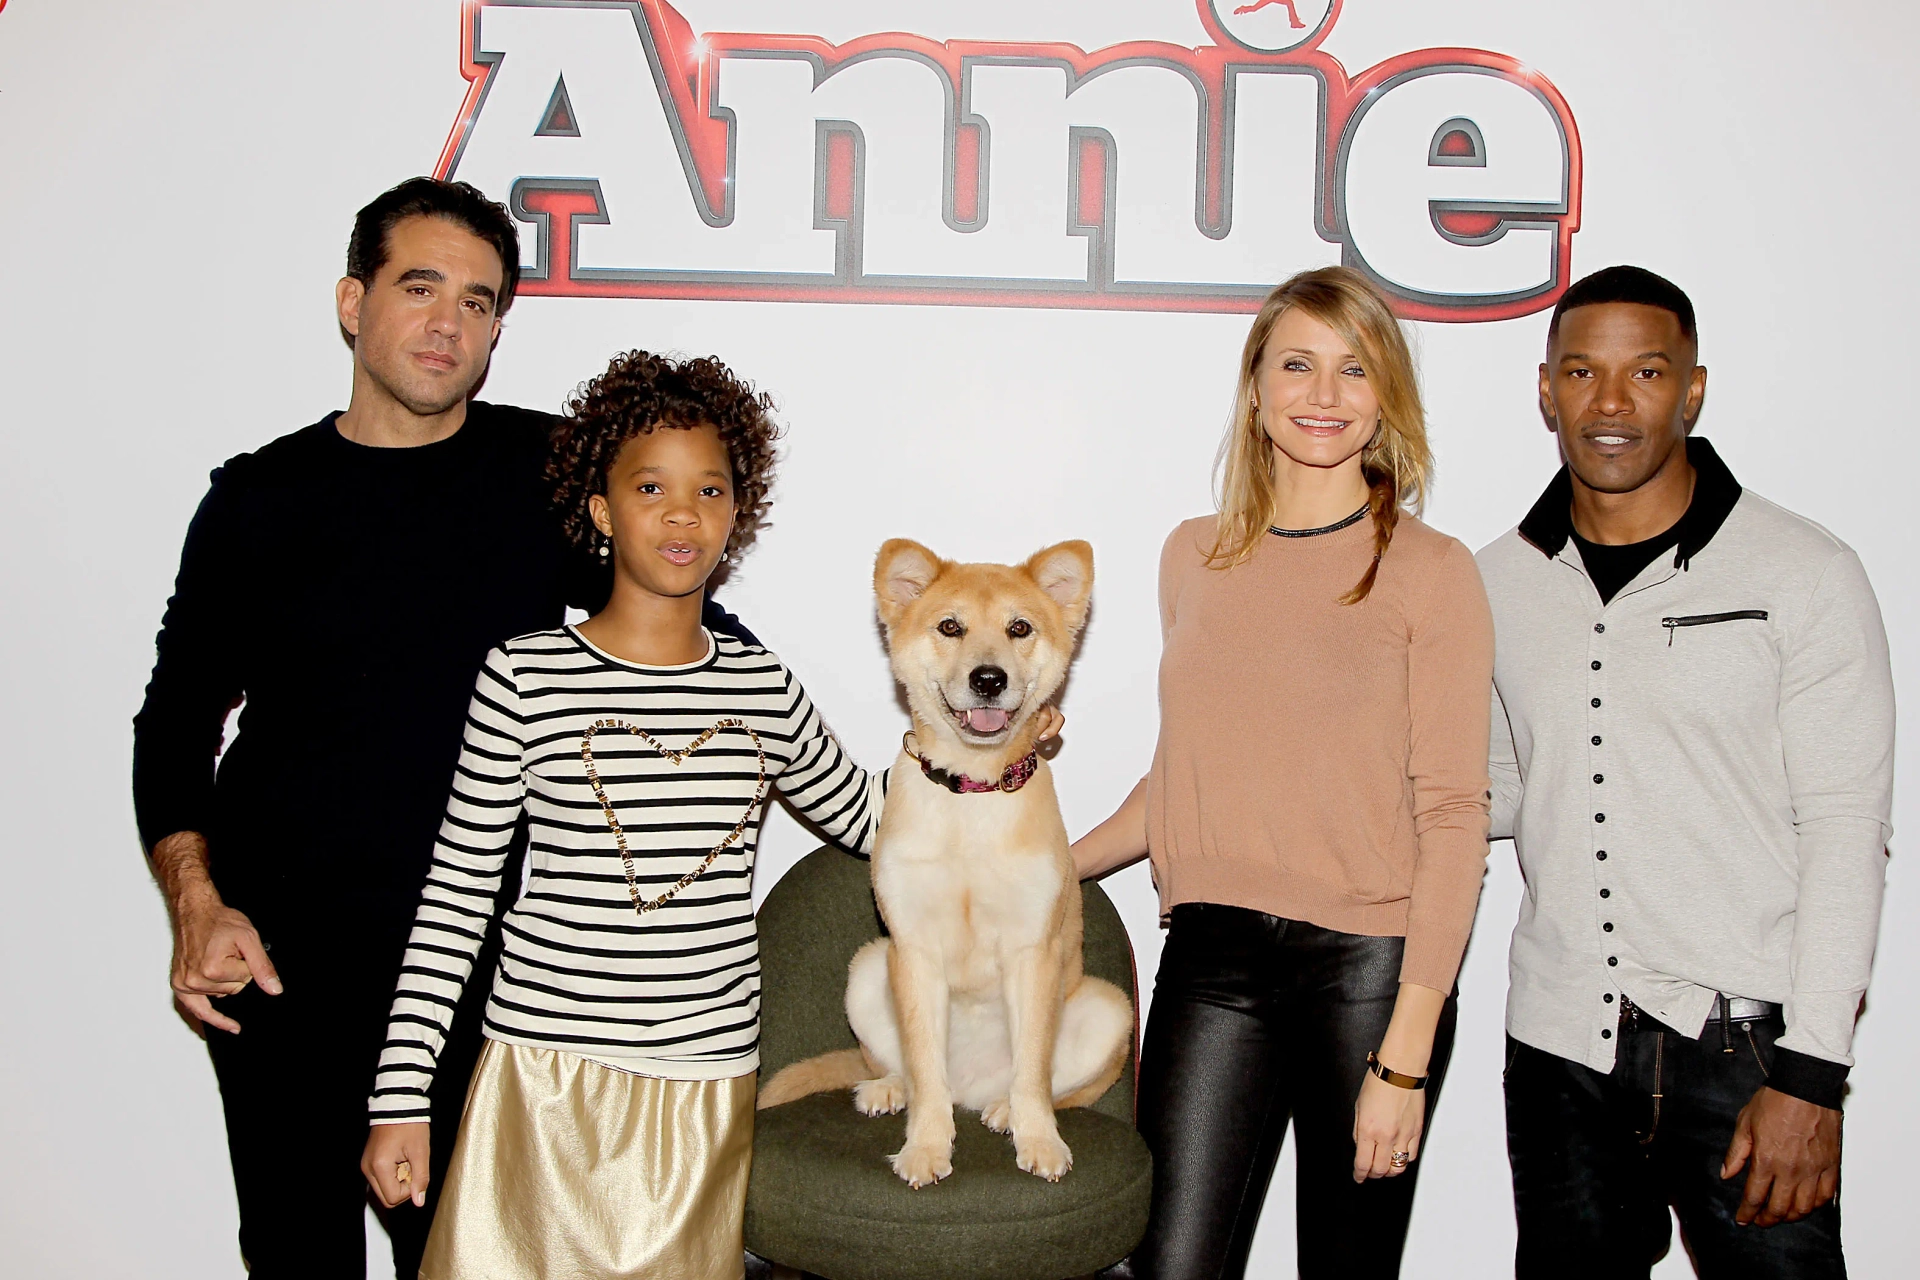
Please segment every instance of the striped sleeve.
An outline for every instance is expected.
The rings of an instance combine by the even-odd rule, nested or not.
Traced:
[[[373,1124],[425,1121],[429,1116],[428,1089],[453,1015],[489,925],[511,841],[525,803],[521,701],[512,661],[497,648],[487,656],[471,702],[452,791],[402,966],[369,1108]]]
[[[887,786],[886,773],[872,774],[856,765],[826,725],[797,681],[782,669],[791,706],[788,715],[793,747],[792,759],[776,780],[780,791],[795,808],[836,843],[855,853],[869,855],[878,826]]]

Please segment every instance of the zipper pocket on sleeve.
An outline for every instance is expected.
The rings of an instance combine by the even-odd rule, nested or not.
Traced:
[[[1667,629],[1669,647],[1673,642],[1673,637],[1677,628],[1705,625],[1741,620],[1755,620],[1764,621],[1769,618],[1768,610],[1748,609],[1708,614],[1664,617],[1660,624]]]

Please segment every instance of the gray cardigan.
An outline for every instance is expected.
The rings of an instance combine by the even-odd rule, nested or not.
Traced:
[[[1676,553],[1661,555],[1603,606],[1569,537],[1571,485],[1563,471],[1527,520],[1478,554],[1496,625],[1492,837],[1513,836],[1526,887],[1510,955],[1509,1033],[1522,1042],[1601,1071],[1612,1069],[1619,993],[1679,1032],[1698,1037],[1717,992],[1783,1003],[1786,1023],[1770,1084],[1836,1107],[1874,951],[1890,826],[1894,706],[1888,649],[1877,602],[1856,554],[1823,528],[1741,489],[1704,439],[1688,446],[1699,477]]]

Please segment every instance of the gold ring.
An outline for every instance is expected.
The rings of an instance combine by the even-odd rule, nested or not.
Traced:
[[[398,1183],[410,1183],[411,1175],[410,1161],[399,1161],[396,1167],[395,1177]]]
[[[1391,1168],[1404,1169],[1410,1161],[1410,1152],[1404,1151],[1395,1151],[1390,1154],[1389,1164]]]

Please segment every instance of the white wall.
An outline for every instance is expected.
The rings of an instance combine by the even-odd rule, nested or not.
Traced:
[[[6,886],[0,912],[0,1244],[10,1276],[219,1278],[241,1273],[216,1090],[201,1048],[169,1008],[167,925],[136,845],[127,790],[129,734],[184,527],[213,465],[343,404],[349,373],[330,307],[353,210],[382,187],[432,166],[463,92],[453,0],[343,0],[311,5],[12,0],[0,21],[0,576]],[[1090,537],[1099,563],[1096,611],[1069,689],[1060,792],[1074,834],[1103,818],[1147,765],[1156,729],[1154,563],[1165,530],[1208,506],[1208,471],[1246,317],[1010,309],[526,298],[513,309],[486,396],[546,408],[624,346],[720,354],[776,395],[792,431],[772,529],[724,596],[793,667],[858,757],[884,762],[902,730],[870,614],[869,556],[884,537],[910,534],[955,557],[1013,558],[1061,537]],[[1860,551],[1881,595],[1903,688],[1920,662],[1908,478],[1920,462],[1909,420],[1915,253],[1904,225],[1918,195],[1908,127],[1920,105],[1910,57],[1920,30],[1911,5],[1747,3],[1564,5],[1351,0],[1325,47],[1353,72],[1419,46],[1474,46],[1516,55],[1553,79],[1577,116],[1586,170],[1575,271],[1632,260],[1673,276],[1695,296],[1712,387],[1703,425],[1745,484],[1826,524]],[[1505,845],[1497,847],[1465,971],[1460,1046],[1429,1147],[1406,1275],[1481,1278],[1508,1267],[1513,1236],[1498,1080],[1505,949],[1519,884]],[[1493,324],[1416,325],[1441,470],[1431,521],[1477,548],[1515,522],[1557,464],[1530,391],[1546,320],[1538,314]],[[1920,1051],[1920,942],[1905,922],[1920,899],[1912,870],[1894,859],[1877,972],[1859,1034],[1846,1152],[1847,1244],[1858,1276],[1900,1274],[1920,1113],[1906,1076]],[[1019,0],[687,0],[692,29],[1074,40],[1205,39],[1183,0],[1130,0],[1101,7]],[[1291,1174],[1282,1168],[1256,1248],[1254,1274],[1285,1275],[1291,1266]],[[1161,944],[1145,870],[1110,879],[1148,976]],[[810,842],[781,814],[763,838],[763,891]],[[1911,753],[1902,750],[1897,828],[1913,820]],[[1659,1274],[1689,1273],[1678,1247]]]

